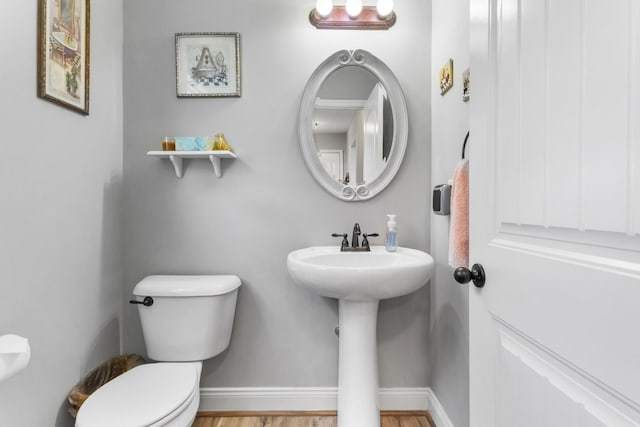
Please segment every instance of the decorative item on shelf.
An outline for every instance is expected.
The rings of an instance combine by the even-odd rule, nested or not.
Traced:
[[[215,141],[213,147],[214,150],[218,150],[234,152],[230,146],[227,142],[223,134],[224,133],[218,133],[217,132]]]
[[[206,136],[198,136],[196,137],[175,137],[175,145],[177,151],[204,151],[209,149],[212,145],[210,137]]]
[[[449,59],[446,63],[441,69],[439,74],[440,94],[443,95],[453,86],[453,60]]]
[[[165,151],[174,151],[176,150],[176,146],[175,139],[172,137],[165,136],[162,140],[162,150]]]
[[[396,22],[396,15],[393,9],[393,0],[377,0],[376,6],[363,6],[362,0],[347,0],[345,6],[339,6],[333,5],[333,0],[316,0],[316,7],[310,12],[309,19],[310,23],[319,29],[353,29],[376,30],[387,30],[393,26]]]

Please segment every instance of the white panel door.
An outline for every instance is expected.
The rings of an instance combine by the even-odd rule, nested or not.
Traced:
[[[470,287],[470,390],[472,427],[640,427],[640,1],[634,0],[470,0],[472,89],[469,150],[470,166],[470,261],[483,264],[487,278],[485,288]]]
[[[383,120],[384,90],[380,83],[377,83],[371,92],[364,108],[364,134],[363,157],[363,173],[364,183],[369,184],[380,175],[384,166],[383,157]]]

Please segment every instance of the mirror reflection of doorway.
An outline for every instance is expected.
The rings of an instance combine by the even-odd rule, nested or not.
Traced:
[[[323,157],[320,153],[332,150],[339,150],[343,153],[343,160],[339,182],[354,187],[372,183],[384,170],[387,163],[392,137],[389,133],[393,131],[391,113],[385,113],[386,97],[385,88],[377,81],[361,99],[317,99],[314,112],[314,135],[316,150],[319,156]],[[336,165],[326,164],[321,158],[324,168],[335,181]],[[331,162],[337,161],[333,158]]]

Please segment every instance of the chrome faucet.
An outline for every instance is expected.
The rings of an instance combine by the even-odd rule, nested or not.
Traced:
[[[378,233],[361,233],[360,227],[358,223],[355,223],[353,228],[352,237],[352,243],[350,247],[347,237],[347,233],[333,233],[331,237],[341,237],[342,239],[340,249],[341,252],[370,252],[370,245],[367,237],[376,237],[380,235]],[[359,241],[359,236],[362,234],[363,237],[362,242],[362,246],[360,246]]]
[[[359,242],[359,235],[361,234],[361,230],[359,224],[355,223],[353,227],[352,236],[351,246],[352,248],[356,248],[360,247]]]

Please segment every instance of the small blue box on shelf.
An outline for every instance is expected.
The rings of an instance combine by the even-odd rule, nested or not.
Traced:
[[[176,151],[197,151],[212,150],[214,142],[213,139],[207,136],[200,136],[196,137],[175,137]]]

